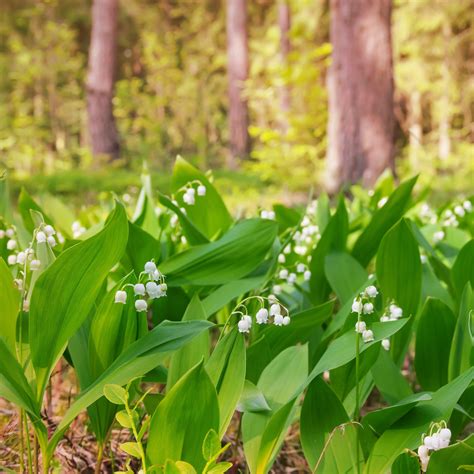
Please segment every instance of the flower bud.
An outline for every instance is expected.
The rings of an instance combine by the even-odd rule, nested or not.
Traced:
[[[285,279],[287,278],[289,273],[287,269],[283,269],[281,270],[280,270],[279,274],[279,278],[281,279]]]
[[[149,295],[152,298],[157,298],[160,292],[159,286],[153,281],[151,281],[146,283],[146,291]]]
[[[366,314],[372,314],[374,310],[374,307],[372,303],[368,302],[363,305],[363,313]]]
[[[2,229],[0,229],[0,239],[1,239],[5,238],[5,234],[6,235],[4,230]]]
[[[17,262],[17,256],[15,255],[9,255],[7,259],[7,263],[10,265],[15,265]]]
[[[469,201],[467,200],[463,202],[463,207],[467,212],[471,212],[472,210],[472,203]]]
[[[12,250],[16,249],[18,245],[17,246],[17,241],[13,239],[11,239],[7,241],[7,248],[8,250]]]
[[[17,263],[21,265],[23,265],[25,263],[26,259],[26,253],[24,252],[19,252],[17,255]]]
[[[364,321],[360,321],[355,324],[355,331],[358,333],[362,334],[366,329],[366,324]]]
[[[118,290],[115,294],[115,303],[126,304],[127,295],[126,291],[120,290]]]
[[[145,263],[144,269],[145,273],[149,274],[153,274],[157,269],[156,265],[153,261],[149,261]]]
[[[135,301],[135,308],[137,312],[142,312],[147,311],[147,303],[146,301],[142,299],[139,299]]]
[[[55,247],[57,244],[56,239],[55,241],[54,235],[53,237],[52,235],[47,237],[47,241],[51,247]]]
[[[304,272],[306,268],[306,267],[303,263],[299,263],[297,266],[297,272],[300,273],[304,273]]]
[[[362,302],[356,298],[356,299],[353,300],[352,308],[352,312],[358,313],[359,314],[362,312],[363,306]]]
[[[186,190],[186,194],[190,195],[188,196],[192,196],[194,197],[196,193],[196,190],[195,189],[191,187],[192,188],[187,188]]]
[[[269,314],[267,309],[265,308],[261,308],[256,314],[256,320],[257,324],[265,324],[267,323]]]
[[[297,277],[296,273],[290,273],[288,276],[288,283],[292,284],[296,282],[297,278]]]
[[[390,318],[388,316],[384,315],[380,318],[380,322],[386,322],[390,321]]]
[[[279,254],[278,257],[278,262],[282,264],[286,262],[286,258],[284,254]]]
[[[50,225],[46,225],[44,228],[45,233],[49,236],[51,236],[55,234],[56,232],[52,226]]]
[[[274,285],[272,289],[275,294],[277,294],[277,295],[282,293],[282,289],[280,285]]]
[[[433,446],[433,437],[431,436],[426,436],[423,441],[424,445],[425,446],[429,449],[434,449]]]
[[[145,294],[145,287],[142,283],[138,283],[134,285],[134,294],[140,296],[144,296]]]
[[[440,430],[439,435],[442,439],[445,439],[450,440],[451,438],[451,430],[447,428],[444,428]]]
[[[390,349],[390,340],[388,339],[383,339],[381,343],[382,347],[387,351],[391,350]]]
[[[202,184],[198,186],[197,191],[198,196],[205,196],[206,194],[206,187]]]
[[[280,314],[276,314],[274,317],[274,324],[277,326],[282,326],[284,323],[284,317]]]
[[[290,324],[291,320],[289,316],[288,315],[283,318],[283,325],[286,326]]]
[[[370,330],[365,330],[362,334],[363,341],[366,343],[369,342],[374,341],[374,336],[372,331]]]
[[[304,279],[305,281],[309,281],[311,278],[311,272],[310,270],[306,270],[304,273]]]
[[[10,228],[6,230],[5,233],[8,238],[10,238],[14,237],[15,233],[15,232],[13,228]]]
[[[166,283],[163,283],[159,285],[159,288],[162,293],[166,293],[167,289],[168,288]]]
[[[47,238],[46,234],[42,231],[38,231],[36,234],[36,239],[38,243],[45,243],[47,239]]]
[[[35,259],[30,262],[30,269],[33,271],[35,271],[39,269],[41,265],[41,261],[39,259]]]
[[[271,305],[270,310],[270,316],[273,316],[280,315],[281,311],[281,308],[279,304],[277,303],[275,303]]]
[[[372,298],[377,296],[378,292],[377,288],[375,286],[371,285],[365,289],[365,293],[367,296]]]
[[[390,313],[391,317],[397,319],[401,318],[403,314],[403,310],[399,307],[396,305],[392,304],[391,306],[390,304]]]
[[[30,308],[30,301],[28,300],[24,300],[23,303],[22,307],[24,312],[29,312]]]

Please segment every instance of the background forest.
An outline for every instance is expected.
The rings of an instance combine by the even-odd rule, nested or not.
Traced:
[[[118,136],[115,152],[93,154],[88,125],[87,99],[88,63],[91,70],[91,26],[95,18],[90,0],[3,0],[0,32],[0,162],[10,171],[14,183],[64,192],[93,189],[99,181],[102,187],[123,190],[138,183],[143,159],[158,176],[158,184],[167,189],[167,176],[178,153],[203,169],[214,168],[221,188],[228,194],[246,189],[249,197],[263,185],[280,197],[299,190],[304,197],[309,186],[328,185],[325,172],[328,138],[328,68],[331,62],[330,7],[328,0],[283,0],[228,1],[210,0],[135,0],[98,2],[117,13],[116,44],[116,64],[112,64],[111,98]],[[467,191],[472,181],[474,162],[474,37],[472,0],[394,0],[392,7],[391,28],[395,87],[393,97],[393,139],[396,171],[403,176],[422,172],[421,181],[428,184],[436,176],[440,191]],[[249,135],[236,151],[230,131],[229,76],[235,74],[248,118],[244,133]],[[245,35],[248,58],[242,64],[231,50],[232,36]],[[349,74],[345,79],[345,89],[361,81]],[[229,20],[230,8],[244,9],[243,19],[234,11]],[[343,36],[335,27],[334,35]]]

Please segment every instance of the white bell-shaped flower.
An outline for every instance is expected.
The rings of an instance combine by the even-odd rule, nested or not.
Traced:
[[[206,194],[206,187],[202,184],[198,186],[197,191],[198,196],[205,196]]]
[[[256,320],[257,324],[266,324],[268,321],[269,313],[267,309],[266,308],[262,308],[256,312]]]
[[[36,234],[36,239],[38,243],[45,243],[47,241],[47,237],[45,233],[42,231],[38,231]]]
[[[277,303],[275,303],[271,305],[270,310],[270,316],[273,316],[280,315],[281,311],[281,308],[279,304]]]
[[[51,247],[55,247],[57,244],[56,240],[54,236],[51,235],[47,237],[47,241],[48,243]]]
[[[383,339],[381,343],[382,347],[387,351],[391,350],[390,349],[390,340],[388,339]]]
[[[365,289],[365,293],[367,296],[372,298],[377,296],[378,295],[378,291],[376,287],[372,285],[370,285]]]
[[[7,257],[7,263],[10,265],[15,265],[17,262],[17,256],[13,254]]]
[[[12,250],[16,249],[18,245],[16,240],[12,239],[11,239],[7,241],[7,248],[8,250]]]
[[[145,263],[144,268],[145,273],[152,275],[157,269],[156,265],[153,261],[149,261]]]
[[[279,278],[282,279],[287,279],[289,274],[289,273],[287,269],[283,269],[281,270],[280,270],[279,274]]]
[[[120,290],[118,290],[115,294],[115,303],[126,304],[127,296],[127,295],[126,291]]]
[[[365,343],[374,341],[374,337],[373,332],[372,330],[365,330],[362,334],[363,341],[365,342]]]
[[[358,299],[356,297],[353,301],[352,306],[352,312],[360,314],[362,312],[363,306],[362,302]]]
[[[47,235],[47,236],[51,236],[55,234],[56,232],[54,228],[50,225],[49,224],[44,227],[44,230]]]
[[[39,269],[41,265],[41,261],[38,259],[33,259],[30,263],[30,269],[33,271],[35,271]]]
[[[248,333],[250,330],[251,325],[249,325],[248,320],[244,318],[242,318],[238,323],[238,329],[240,333]]]
[[[309,281],[311,278],[311,272],[310,270],[306,270],[304,273],[304,279],[305,281]]]
[[[19,252],[17,255],[17,263],[21,265],[23,265],[25,262],[27,257],[25,252]]]
[[[362,334],[366,329],[366,323],[363,321],[357,321],[355,325],[355,331],[358,333]]]
[[[276,314],[274,317],[274,324],[277,326],[283,326],[284,322],[284,317],[280,314]]]
[[[368,302],[363,305],[363,313],[366,314],[372,314],[374,311],[374,306],[372,303]]]
[[[145,286],[145,285],[141,283],[138,283],[134,285],[134,294],[138,296],[144,296],[146,291]]]
[[[290,324],[291,320],[289,316],[287,314],[283,319],[283,325],[286,326]]]
[[[137,312],[142,312],[147,311],[147,303],[146,301],[142,299],[139,299],[135,301],[135,308]]]

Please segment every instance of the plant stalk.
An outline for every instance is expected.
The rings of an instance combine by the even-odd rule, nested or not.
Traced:
[[[355,369],[356,385],[355,389],[356,391],[355,395],[356,400],[356,404],[354,412],[354,421],[359,422],[360,414],[360,395],[359,391],[360,389],[359,385],[360,357],[359,350],[360,352],[360,335],[357,331],[356,336],[356,359],[355,363],[356,365]],[[360,474],[359,445],[359,429],[357,426],[356,433],[356,456],[357,470],[357,474]],[[358,313],[358,324],[360,321],[360,313]]]

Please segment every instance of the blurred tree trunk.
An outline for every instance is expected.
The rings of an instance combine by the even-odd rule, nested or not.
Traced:
[[[451,26],[447,17],[443,23],[444,53],[442,64],[442,86],[443,88],[440,102],[439,133],[439,142],[438,144],[439,156],[441,160],[447,160],[451,152],[451,145],[450,128],[451,124],[450,101],[450,89],[451,85],[450,74],[450,59],[449,42],[451,39]]]
[[[391,0],[330,0],[331,15],[330,24],[330,35],[333,48],[331,65],[328,76],[329,109],[327,167],[327,187],[330,192],[336,192],[343,184],[356,182],[362,179],[365,185],[371,186],[386,167],[393,167],[394,141],[394,119],[393,97],[394,91],[393,76],[391,32]]]
[[[92,28],[89,55],[87,85],[87,103],[89,136],[93,155],[108,155],[112,160],[118,158],[120,151],[119,138],[113,114],[113,107],[112,102],[114,90],[117,47],[117,34],[118,0],[93,0],[92,13]]]
[[[278,18],[280,33],[280,50],[282,66],[283,71],[286,71],[288,64],[288,57],[291,47],[290,39],[289,35],[291,26],[291,14],[288,0],[280,0],[278,11]],[[282,119],[282,127],[285,132],[288,127],[288,122],[287,115],[290,110],[291,104],[291,98],[289,86],[285,82],[280,89],[280,101],[283,118]]]
[[[249,122],[247,101],[242,97],[242,93],[244,82],[248,77],[249,64],[248,53],[247,22],[247,9],[246,0],[227,0],[227,38],[228,72],[229,114],[230,138],[230,155],[228,166],[232,169],[238,168],[238,159],[246,157],[250,151],[250,138],[248,132],[248,128]]]

